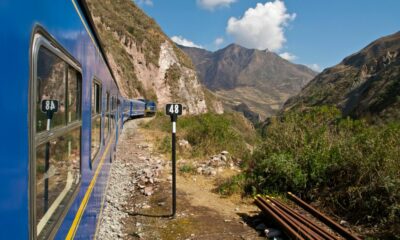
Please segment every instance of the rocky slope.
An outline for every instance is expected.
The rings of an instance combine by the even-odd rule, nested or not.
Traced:
[[[300,94],[288,100],[285,104],[283,110],[295,109],[325,104],[339,106],[344,115],[358,118],[362,117],[374,121],[388,121],[392,119],[400,119],[400,32],[379,39],[373,42],[360,51],[346,58],[339,64],[331,68],[325,70],[317,76],[302,90]]]
[[[243,103],[249,106],[250,110],[258,114],[263,118],[274,114],[288,98],[299,92],[304,85],[316,75],[316,73],[304,66],[291,63],[283,59],[276,54],[271,52],[248,49],[235,44],[231,44],[225,48],[215,52],[211,52],[201,49],[178,46],[190,56],[196,68],[200,81],[219,96],[223,100],[225,104],[234,108],[240,104]]]
[[[203,87],[198,80],[191,61],[162,31],[160,27],[130,0],[88,0],[88,4],[97,31],[123,95],[130,98],[139,97],[143,97],[157,100],[160,109],[168,102],[176,101],[184,104],[187,113],[196,114],[207,112],[207,107]]]

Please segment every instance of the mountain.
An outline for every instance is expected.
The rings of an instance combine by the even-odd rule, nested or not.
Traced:
[[[196,114],[208,111],[211,107],[207,106],[204,88],[199,81],[191,61],[164,33],[154,20],[149,17],[130,0],[87,0],[88,7],[97,32],[121,91],[124,96],[129,98],[142,97],[157,100],[160,110],[167,102],[182,102],[186,108],[184,112]],[[219,105],[212,102],[210,105]]]
[[[316,73],[304,66],[291,63],[272,52],[252,49],[248,49],[236,44],[231,44],[225,48],[215,52],[211,52],[203,49],[189,47],[179,46],[185,53],[189,55],[196,68],[200,80],[206,87],[214,92],[223,100],[224,104],[234,108],[243,102],[246,105],[254,112],[258,114],[263,118],[274,114],[290,96],[298,93],[304,85],[316,75]]]
[[[288,100],[283,107],[284,111],[319,105],[335,105],[339,107],[345,116],[351,116],[355,118],[366,118],[371,120],[386,121],[393,119],[400,119],[400,32],[379,39],[373,42],[358,52],[346,58],[339,64],[325,70],[317,76],[296,96]]]

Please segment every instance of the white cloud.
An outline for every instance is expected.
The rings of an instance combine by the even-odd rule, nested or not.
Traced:
[[[197,4],[201,7],[208,10],[213,10],[218,7],[228,7],[233,3],[237,1],[235,0],[197,0]]]
[[[319,65],[314,63],[315,64],[307,64],[306,66],[313,70],[317,72],[321,72],[322,69],[321,68]]]
[[[219,37],[215,39],[214,44],[217,46],[219,46],[224,43],[224,39],[221,37]]]
[[[258,2],[255,8],[250,8],[245,12],[243,17],[238,19],[232,16],[228,21],[226,30],[228,34],[232,35],[237,43],[249,48],[254,48],[262,50],[267,49],[274,51],[281,49],[286,40],[284,33],[284,29],[290,21],[294,20],[297,14],[289,14],[283,1],[279,0],[275,0],[274,2],[268,2],[264,4]]]
[[[288,52],[284,52],[280,54],[279,55],[279,56],[287,60],[288,61],[293,61],[297,59],[297,56],[294,55]]]
[[[153,6],[153,1],[151,0],[135,0],[136,3],[140,5],[144,5]]]
[[[178,44],[184,46],[189,47],[204,48],[200,45],[198,45],[191,41],[182,37],[183,36],[174,36],[170,38],[173,39],[171,40]]]

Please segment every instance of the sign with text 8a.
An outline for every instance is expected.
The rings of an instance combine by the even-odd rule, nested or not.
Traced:
[[[166,114],[169,115],[182,115],[183,109],[182,104],[177,104],[173,103],[175,104],[166,104]]]

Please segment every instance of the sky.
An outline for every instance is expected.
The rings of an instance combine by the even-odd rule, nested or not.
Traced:
[[[315,70],[320,71],[327,67],[334,66],[347,56],[360,50],[371,42],[381,37],[400,31],[400,0],[333,0],[329,1],[319,0],[181,0],[134,0],[150,17],[154,18],[168,36],[174,41],[182,45],[198,47],[213,51],[223,48],[232,43],[236,43],[248,48],[273,51],[282,57],[292,62],[306,65]]]

